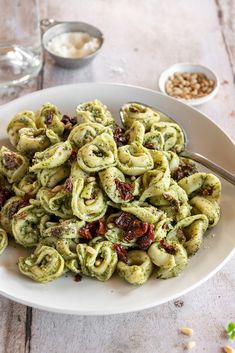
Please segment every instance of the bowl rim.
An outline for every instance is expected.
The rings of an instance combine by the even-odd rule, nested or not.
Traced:
[[[172,74],[173,73],[168,73],[173,70],[175,71],[174,72],[184,72],[183,67],[187,67],[192,69],[188,72],[194,72],[193,68],[200,68],[206,71],[212,75],[215,82],[215,85],[213,90],[207,95],[202,97],[190,99],[186,100],[187,99],[173,97],[178,100],[182,102],[190,105],[195,106],[202,104],[210,100],[215,97],[216,93],[217,94],[220,87],[220,83],[219,78],[217,74],[214,70],[207,66],[206,65],[188,62],[180,62],[172,65],[168,67],[164,70],[160,74],[158,82],[158,86],[161,92],[166,95],[171,97],[172,96],[167,93],[165,89],[165,84],[167,80]],[[174,70],[174,67],[178,67],[178,70]],[[182,67],[182,71],[181,71],[180,67]]]
[[[53,58],[63,59],[72,62],[80,61],[95,56],[102,47],[104,42],[104,36],[102,31],[97,27],[89,23],[81,21],[63,21],[57,22],[56,20],[56,22],[52,24],[46,29],[44,31],[42,35],[42,43],[44,50],[50,54]],[[50,51],[48,47],[47,48],[48,40],[47,43],[45,38],[47,34],[51,31],[53,31],[56,27],[60,27],[64,25],[64,24],[77,25],[85,25],[97,31],[100,34],[96,37],[100,39],[100,46],[93,52],[87,55],[82,57],[76,58],[67,57],[56,54],[54,52]],[[87,31],[80,30],[80,32],[86,33],[91,34]],[[79,30],[72,30],[69,32],[79,32]],[[64,31],[63,33],[68,33],[68,31]]]

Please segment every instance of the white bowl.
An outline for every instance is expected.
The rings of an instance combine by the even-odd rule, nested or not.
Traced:
[[[82,281],[78,283],[73,280],[73,276],[68,275],[43,285],[35,282],[20,274],[16,263],[17,259],[25,253],[23,248],[11,244],[0,257],[0,294],[24,304],[42,309],[63,313],[86,315],[97,315],[122,313],[149,308],[175,298],[186,293],[204,282],[219,270],[235,252],[235,238],[234,234],[235,224],[235,190],[234,186],[222,180],[221,218],[218,224],[205,234],[203,245],[196,255],[191,257],[188,265],[179,277],[163,280],[157,279],[153,276],[142,286],[133,286],[122,280],[117,276],[113,276],[108,282],[100,282],[91,278],[83,277]],[[7,125],[14,114],[25,109],[36,110],[45,102],[55,103],[63,113],[73,116],[77,105],[82,102],[92,100],[96,98],[104,102],[120,124],[119,113],[120,108],[124,103],[136,101],[157,107],[161,111],[177,120],[186,129],[189,140],[189,147],[211,159],[230,171],[235,173],[235,145],[216,124],[199,111],[172,98],[155,91],[143,88],[120,84],[90,83],[81,83],[48,88],[19,98],[5,105],[0,107],[1,122],[0,137],[0,145],[6,145],[8,141],[6,130]]]
[[[168,95],[165,89],[165,86],[167,81],[174,73],[178,72],[197,73],[201,73],[205,74],[208,79],[213,80],[214,80],[215,83],[214,88],[211,93],[203,97],[196,98],[192,99],[187,99],[175,98],[178,100],[190,105],[195,106],[202,104],[212,99],[217,93],[220,85],[218,76],[217,75],[214,71],[207,67],[202,65],[197,64],[185,63],[179,63],[171,66],[169,68],[162,72],[159,79],[159,87],[160,91],[167,95]]]

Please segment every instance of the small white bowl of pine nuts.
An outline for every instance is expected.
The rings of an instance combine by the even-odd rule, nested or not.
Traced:
[[[218,77],[214,71],[202,65],[186,63],[180,63],[172,66],[165,70],[160,76],[159,81],[159,85],[160,91],[183,102],[193,106],[199,105],[204,103],[208,101],[214,97],[217,93],[219,89],[219,81]]]

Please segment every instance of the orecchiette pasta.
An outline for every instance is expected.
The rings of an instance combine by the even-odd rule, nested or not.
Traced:
[[[165,279],[179,275],[188,263],[188,258],[197,252],[201,246],[207,229],[216,225],[220,217],[220,205],[221,183],[214,174],[198,172],[195,163],[188,159],[181,157],[180,153],[184,150],[185,140],[181,128],[162,113],[138,103],[128,103],[122,107],[120,113],[124,128],[117,126],[107,107],[98,100],[78,104],[75,117],[64,116],[54,104],[46,103],[35,113],[31,111],[24,111],[15,115],[10,122],[7,129],[10,141],[18,152],[14,152],[3,146],[0,151],[0,255],[8,245],[8,236],[13,236],[15,242],[26,248],[35,247],[34,252],[27,257],[20,257],[18,265],[20,272],[35,281],[43,283],[56,279],[69,271],[79,277],[83,275],[95,278],[100,281],[108,281],[116,270],[120,277],[131,284],[140,285],[146,282],[153,272],[155,277]]]

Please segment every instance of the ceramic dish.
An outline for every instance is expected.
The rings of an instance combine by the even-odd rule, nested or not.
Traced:
[[[104,38],[102,32],[96,27],[86,23],[82,22],[68,22],[70,21],[62,22],[58,22],[53,19],[42,19],[41,22],[41,26],[44,32],[42,40],[44,48],[59,66],[71,69],[75,69],[89,64],[91,60],[95,57],[100,50],[104,42]],[[98,38],[100,41],[100,45],[98,49],[94,52],[86,56],[78,58],[63,57],[52,52],[48,47],[48,43],[56,36],[68,32],[80,32],[89,34],[92,37]]]
[[[128,312],[152,307],[168,301],[186,293],[201,284],[218,271],[232,255],[235,245],[235,239],[233,230],[235,226],[235,206],[234,202],[235,196],[235,188],[223,180],[221,204],[222,213],[220,221],[216,227],[207,233],[204,244],[198,253],[190,259],[189,264],[181,276],[166,280],[157,280],[152,277],[144,286],[133,286],[126,283],[115,276],[105,283],[84,277],[80,283],[74,282],[74,277],[69,275],[47,284],[42,285],[34,282],[21,275],[16,264],[16,259],[25,251],[20,248],[10,245],[0,258],[0,293],[5,296],[21,303],[31,306],[55,312],[86,315],[98,315]],[[7,104],[0,109],[1,122],[0,145],[9,145],[5,130],[10,118],[17,112],[27,109],[35,110],[44,103],[49,101],[57,105],[64,114],[74,114],[75,108],[79,103],[98,98],[107,105],[113,114],[118,119],[120,107],[127,101],[137,101],[157,107],[162,111],[178,120],[188,133],[191,148],[207,156],[232,172],[235,172],[235,161],[234,157],[235,147],[232,141],[211,121],[205,115],[182,103],[165,95],[144,88],[115,84],[88,83],[84,84],[67,85],[46,89],[20,98]],[[210,133],[210,140],[207,138]]]
[[[219,80],[217,75],[214,71],[207,67],[202,65],[197,64],[185,63],[180,63],[173,65],[168,68],[164,71],[162,73],[160,76],[159,81],[159,88],[162,93],[167,94],[165,88],[166,83],[171,76],[175,73],[177,72],[196,73],[201,73],[205,74],[208,79],[213,80],[214,80],[215,84],[213,89],[211,93],[203,97],[191,99],[184,99],[176,98],[179,100],[187,104],[194,106],[200,105],[207,102],[213,98],[218,93],[219,87]]]

